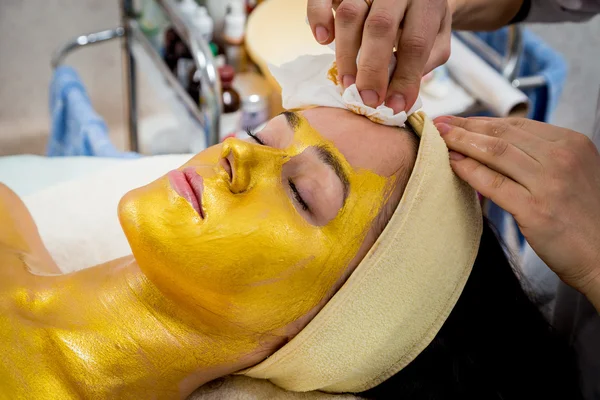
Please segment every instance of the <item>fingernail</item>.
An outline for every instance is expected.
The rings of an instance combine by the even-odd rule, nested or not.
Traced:
[[[378,94],[373,90],[364,90],[360,92],[360,94],[362,99],[365,104],[372,107],[376,107],[380,104],[378,104],[379,98]]]
[[[441,116],[434,119],[435,124],[440,124],[442,123],[446,124],[450,124],[453,117],[451,116]]]
[[[436,123],[435,125],[441,135],[444,135],[448,133],[452,128],[451,126],[445,123]]]
[[[316,30],[316,37],[318,42],[322,44],[326,42],[327,41],[329,37],[329,33],[328,31],[325,27],[321,26],[317,26],[315,32]]]
[[[355,77],[352,75],[345,75],[342,77],[342,81],[344,88],[347,88],[355,83]]]
[[[394,94],[390,96],[389,96],[387,100],[386,101],[386,105],[394,110],[394,113],[399,113],[403,111],[405,111],[406,103],[404,96],[399,94]]]
[[[465,156],[462,154],[454,151],[450,151],[449,154],[449,158],[454,161],[457,161],[465,159]]]

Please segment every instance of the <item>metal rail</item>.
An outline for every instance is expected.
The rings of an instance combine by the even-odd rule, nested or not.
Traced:
[[[508,28],[508,35],[506,53],[504,57],[499,54],[485,42],[471,32],[460,31],[455,33],[459,38],[473,49],[485,60],[496,69],[510,82],[512,86],[521,90],[531,89],[547,85],[544,76],[538,75],[517,78],[518,73],[523,52],[523,42],[522,27],[517,25],[513,25]]]
[[[56,50],[53,54],[51,61],[51,65],[53,69],[59,66],[64,60],[69,53],[81,47],[90,45],[97,44],[117,38],[123,37],[125,35],[125,31],[123,27],[116,27],[118,28],[98,32],[81,35],[68,42]]]
[[[208,43],[203,39],[200,33],[192,25],[187,23],[174,0],[155,0],[162,8],[165,14],[183,41],[187,44],[196,65],[197,70],[200,72],[207,117],[203,124],[208,133],[208,146],[219,143],[219,118],[222,112],[221,93],[221,83],[212,53]],[[197,105],[200,99],[194,99]]]
[[[204,127],[204,131],[198,134],[207,134],[207,142],[209,146],[219,142],[219,121],[222,110],[221,97],[221,87],[217,69],[209,45],[195,28],[185,20],[174,0],[155,0],[162,10],[167,18],[190,50],[196,67],[200,73],[205,107],[205,114],[198,109],[200,99],[192,99],[183,88],[139,27],[132,0],[120,0],[122,25],[116,28],[79,36],[69,41],[54,52],[50,63],[54,69],[61,65],[69,54],[74,50],[118,38],[122,39],[125,80],[125,89],[130,149],[135,152],[139,152],[138,121],[138,102],[136,62],[133,52],[133,44],[139,44],[144,50],[176,94],[178,99],[198,124]]]
[[[204,116],[198,107],[196,100],[191,98],[186,91],[181,85],[179,81],[171,72],[167,66],[163,61],[161,56],[142,31],[136,20],[129,20],[129,26],[130,34],[133,41],[141,47],[149,57],[158,71],[163,77],[178,99],[183,105],[187,112],[196,120],[200,122],[204,126],[205,120]]]

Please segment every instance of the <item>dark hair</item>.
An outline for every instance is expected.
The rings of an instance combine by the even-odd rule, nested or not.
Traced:
[[[429,400],[448,399],[497,399],[501,400],[522,399],[565,399],[572,400],[581,398],[573,352],[564,341],[547,322],[522,287],[489,223],[485,222],[478,254],[472,272],[456,305],[441,329],[430,344],[414,361],[385,382],[361,395],[373,399],[425,399]]]

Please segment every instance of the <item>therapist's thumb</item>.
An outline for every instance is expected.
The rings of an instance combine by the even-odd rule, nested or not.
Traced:
[[[332,42],[334,38],[334,20],[332,8],[332,0],[308,0],[307,9],[307,14],[311,29],[316,40],[321,44],[328,44]]]

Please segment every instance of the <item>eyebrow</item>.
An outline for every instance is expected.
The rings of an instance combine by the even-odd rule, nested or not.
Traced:
[[[327,147],[323,146],[316,146],[312,148],[314,148],[317,152],[320,159],[333,170],[340,180],[343,186],[343,194],[344,192],[343,202],[345,203],[349,193],[350,185],[348,177],[342,166],[341,162],[339,160]]]
[[[289,111],[285,111],[281,113],[285,117],[287,122],[291,129],[295,131],[295,130],[299,128],[301,119],[297,113]]]
[[[319,145],[321,146],[313,146],[320,160],[333,170],[343,185],[343,203],[345,203],[349,193],[350,185],[348,177],[339,159],[325,146]],[[296,112],[286,111],[281,113],[285,118],[290,128],[295,131],[299,128],[301,121],[300,117]]]

